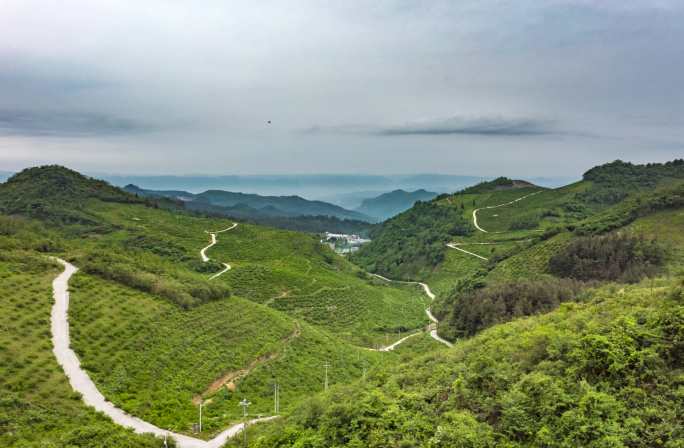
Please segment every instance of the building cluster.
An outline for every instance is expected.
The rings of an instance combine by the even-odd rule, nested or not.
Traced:
[[[369,239],[365,239],[355,234],[342,234],[326,232],[321,242],[328,245],[336,252],[342,254],[348,254],[357,251],[361,245],[362,245],[371,241]]]

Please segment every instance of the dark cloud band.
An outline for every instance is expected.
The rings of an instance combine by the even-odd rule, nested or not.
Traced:
[[[446,119],[416,122],[398,126],[374,126],[364,125],[323,127],[317,125],[305,131],[312,134],[320,133],[359,134],[383,136],[399,136],[422,135],[428,136],[449,135],[503,136],[528,136],[554,134],[560,133],[555,127],[553,122],[549,120],[523,119],[515,119],[495,117],[489,118],[477,118],[471,119],[454,117]]]
[[[5,110],[0,110],[0,134],[11,135],[36,136],[92,136],[137,134],[154,130],[154,126],[134,120],[99,113],[60,111]]]

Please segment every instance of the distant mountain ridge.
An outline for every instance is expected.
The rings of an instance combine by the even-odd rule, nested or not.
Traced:
[[[412,207],[418,201],[427,201],[432,199],[438,195],[437,193],[421,189],[410,192],[400,189],[382,194],[376,197],[363,200],[362,204],[355,210],[361,213],[383,220],[390,218]]]
[[[263,196],[255,194],[217,190],[208,190],[202,193],[196,194],[180,190],[146,190],[131,184],[124,187],[124,191],[146,197],[163,197],[183,201],[188,209],[210,211],[219,206],[223,212],[234,212],[235,217],[266,217],[325,216],[371,222],[372,218],[359,212],[345,209],[336,205],[320,201],[311,201],[298,196]]]

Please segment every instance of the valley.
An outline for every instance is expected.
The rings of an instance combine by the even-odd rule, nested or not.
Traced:
[[[684,1],[444,1],[169,1],[1,0],[0,19],[0,448],[684,448]]]
[[[634,346],[630,356],[650,356],[657,360],[645,367],[651,385],[658,378],[660,437],[676,441],[676,406],[670,393],[677,383],[678,298],[684,247],[681,230],[683,174],[675,161],[658,169],[656,185],[633,183],[626,196],[616,201],[593,200],[612,189],[612,182],[586,182],[551,190],[501,178],[419,204],[381,225],[371,241],[348,259],[334,253],[313,235],[191,213],[135,196],[60,167],[33,168],[0,185],[3,304],[11,316],[21,315],[26,305],[10,285],[43,291],[31,314],[7,324],[21,332],[33,327],[30,316],[42,313],[42,329],[27,338],[37,352],[24,363],[7,362],[1,381],[15,397],[0,408],[10,421],[20,421],[18,410],[36,407],[35,382],[25,380],[35,361],[52,380],[42,386],[58,408],[94,416],[91,406],[110,417],[87,417],[87,425],[107,447],[116,440],[124,446],[157,446],[154,437],[124,431],[122,426],[163,438],[181,448],[233,446],[243,426],[241,400],[248,398],[251,447],[291,446],[292,440],[317,446],[343,446],[348,435],[377,448],[398,443],[453,443],[461,432],[441,436],[435,425],[472,431],[483,447],[505,440],[536,440],[540,433],[510,433],[512,407],[532,380],[566,395],[564,419],[588,396],[607,401],[606,394],[617,394],[617,401],[604,402],[614,410],[610,422],[642,418],[643,406],[625,407],[634,392],[607,372],[616,367],[590,367],[588,346],[601,337],[610,341],[638,316],[647,326],[638,338],[660,335],[652,348]],[[5,444],[60,438],[82,447],[67,418],[64,426],[27,434],[18,426],[0,437]],[[347,435],[337,434],[326,420],[353,410],[363,416],[364,427],[349,426],[345,418],[335,425]],[[16,338],[3,331],[4,360],[23,359]],[[567,432],[553,412],[544,417],[568,440],[595,437]],[[412,394],[431,417],[425,421],[403,395]],[[633,437],[610,427],[593,430],[602,437]],[[69,391],[71,385],[78,395],[68,403],[52,390]],[[38,413],[33,417],[48,429],[52,417]],[[421,425],[423,433],[396,429],[405,424]],[[443,412],[433,405],[435,399],[459,411]],[[50,278],[56,298],[49,321]],[[490,423],[495,409],[504,409],[505,418]],[[352,396],[366,407],[360,409],[340,397]],[[629,363],[620,365],[621,375],[634,375]],[[380,408],[394,409],[390,424]],[[581,257],[591,257],[592,269],[587,272]],[[21,275],[30,262],[36,275]],[[560,370],[548,366],[551,359],[565,366]],[[274,390],[282,404],[274,413]],[[50,351],[51,333],[57,364]],[[646,383],[629,383],[641,391]],[[622,168],[606,165],[605,173]],[[202,429],[196,427],[201,407]]]

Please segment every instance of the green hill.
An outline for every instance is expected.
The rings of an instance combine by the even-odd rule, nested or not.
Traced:
[[[66,258],[82,270],[72,278],[71,343],[96,385],[114,404],[161,427],[188,433],[197,418],[198,396],[206,399],[202,437],[209,437],[239,418],[237,400],[248,395],[255,412],[267,414],[272,410],[273,381],[277,380],[282,389],[281,407],[285,412],[305,397],[323,388],[322,365],[330,363],[330,384],[352,381],[378,365],[400,361],[393,353],[379,353],[366,349],[392,342],[426,325],[425,296],[417,286],[390,284],[370,277],[331,251],[311,235],[241,223],[235,228],[219,234],[217,243],[205,251],[210,260],[203,263],[199,252],[212,241],[208,232],[232,228],[232,221],[194,215],[165,202],[140,198],[59,166],[26,170],[0,186],[0,249],[7,282],[2,289],[5,314],[14,327],[30,329],[32,316],[41,316],[33,339],[26,339],[36,353],[23,361],[21,340],[3,326],[2,341],[14,341],[0,351],[4,361],[0,379],[14,394],[2,404],[3,446],[30,446],[54,440],[68,440],[56,446],[90,447],[92,434],[101,433],[101,446],[145,446],[145,439],[116,428],[104,418],[95,419],[70,390],[51,353],[49,326],[49,279],[57,273],[47,256]],[[64,428],[48,427],[58,421],[58,415],[22,414],[21,409],[42,406],[34,394],[36,379],[42,374],[56,379],[42,388],[41,394],[59,402],[54,409],[83,414],[83,430],[71,438],[72,424],[65,421]],[[26,259],[47,266],[43,276],[22,275]],[[31,434],[22,426],[32,419],[46,427]],[[44,300],[25,303],[39,287],[44,289]],[[232,269],[215,278],[224,268],[228,262]]]
[[[580,182],[553,190],[503,178],[418,204],[374,229],[371,242],[351,259],[364,268],[392,278],[426,281],[437,295],[431,310],[439,318],[438,334],[455,342],[448,350],[426,334],[413,336],[391,354],[367,350],[425,328],[427,300],[418,285],[381,281],[328,249],[311,235],[193,214],[168,202],[137,198],[58,166],[30,170],[0,187],[0,274],[2,318],[0,384],[11,393],[0,401],[0,443],[10,446],[94,446],[146,446],[154,441],[123,431],[84,407],[70,389],[52,356],[49,340],[50,281],[57,271],[47,256],[67,258],[82,270],[71,279],[71,343],[98,388],[117,406],[160,426],[189,434],[203,400],[204,424],[200,437],[208,438],[239,418],[238,400],[249,397],[252,415],[272,413],[274,383],[280,383],[282,420],[249,428],[250,447],[579,446],[679,447],[683,438],[682,412],[684,317],[684,162],[640,166],[617,162],[590,170]],[[332,390],[323,392],[325,365]]]
[[[522,184],[514,188],[502,180],[436,199],[386,222],[378,229],[377,241],[393,235],[395,246],[368,245],[356,260],[365,263],[409,253],[415,237],[409,223],[427,213],[438,217],[460,209],[462,219],[477,217],[480,228],[454,238],[439,221],[425,219],[417,224],[437,240],[447,238],[452,242],[441,260],[419,259],[410,274],[429,283],[439,296],[432,310],[440,318],[439,335],[456,341],[453,349],[414,359],[407,365],[388,367],[365,381],[341,387],[303,403],[283,421],[250,430],[251,447],[427,446],[432,447],[549,446],[584,446],[679,447],[684,437],[682,388],[684,320],[684,164],[679,161],[639,166],[618,162],[591,170],[582,182],[550,191]],[[538,215],[535,227],[512,226],[521,216]],[[617,189],[626,192],[620,199],[613,194]],[[398,264],[393,273],[402,273]]]
[[[580,303],[568,303],[552,313],[496,326],[447,350],[417,359],[407,365],[389,369],[353,385],[338,387],[303,404],[284,421],[250,429],[249,438],[253,447],[332,447],[353,446],[376,447],[403,446],[456,447],[541,446],[560,447],[581,446],[679,447],[684,437],[682,420],[684,313],[682,282],[663,279],[656,282],[621,288],[610,286],[594,290]]]

